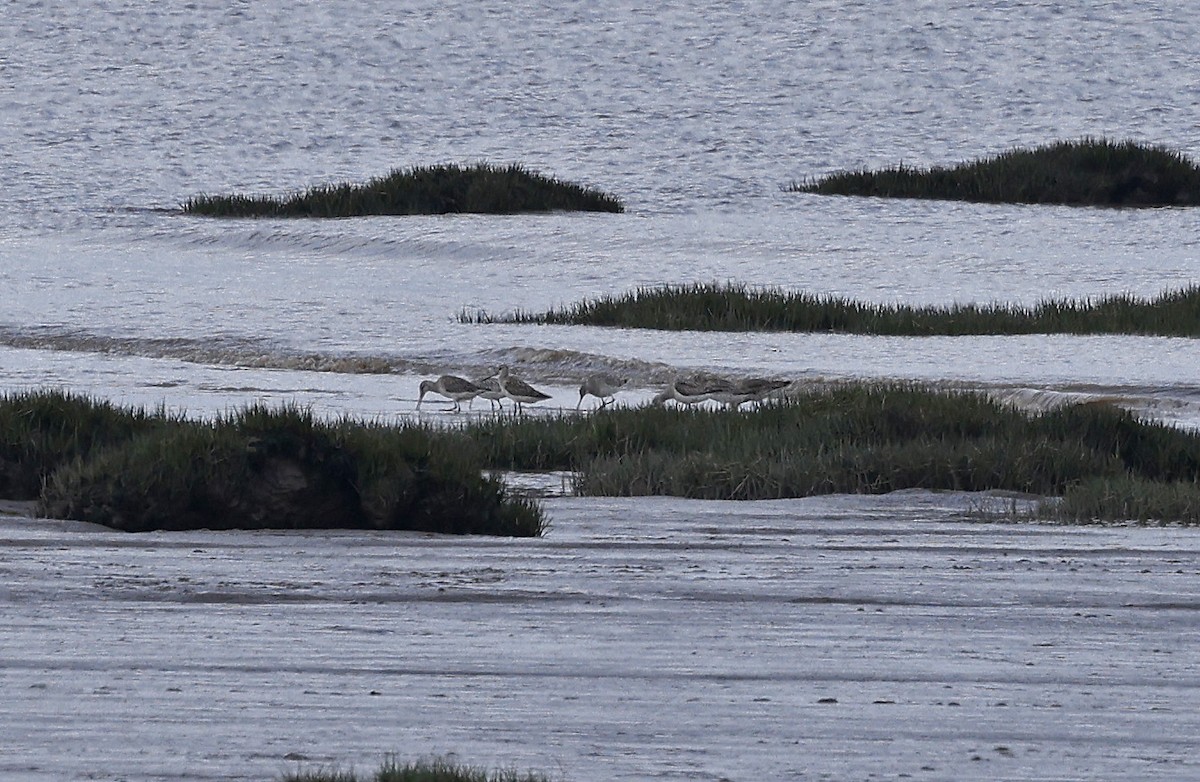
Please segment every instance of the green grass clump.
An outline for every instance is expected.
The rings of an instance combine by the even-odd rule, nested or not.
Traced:
[[[380,770],[370,777],[362,778],[350,772],[305,772],[284,776],[280,782],[361,782],[395,782],[549,782],[549,778],[541,774],[531,772],[522,774],[514,771],[491,771],[459,764],[443,759],[400,764],[393,760],[387,761]]]
[[[585,416],[564,415],[524,419],[501,417],[469,425],[462,430],[486,464],[497,469],[575,471],[578,494],[602,496],[670,495],[706,499],[744,500],[798,497],[833,493],[880,493],[913,488],[972,491],[1003,490],[1042,495],[1064,495],[1093,480],[1138,482],[1157,491],[1196,492],[1195,483],[1200,475],[1200,435],[1136,419],[1132,414],[1107,405],[1079,405],[1031,416],[977,393],[933,391],[914,384],[847,384],[828,389],[813,389],[782,402],[747,411],[662,408],[612,409]]]
[[[1115,477],[1099,477],[1086,479],[1068,487],[1061,499],[1042,503],[1037,514],[1043,518],[1083,524],[1115,520],[1134,521],[1145,524],[1173,524],[1200,525],[1200,484],[1196,480],[1167,482],[1123,475]]]
[[[93,522],[128,531],[241,528],[367,528],[516,536],[540,535],[545,525],[541,507],[527,498],[511,496],[501,481],[483,475],[479,459],[452,434],[419,427],[317,421],[306,409],[253,406],[210,422],[116,408],[110,403],[55,392],[33,392],[0,398],[0,497],[38,500],[43,515]]]
[[[460,435],[432,427],[408,424],[394,426],[343,421],[333,427],[335,442],[353,456],[355,464],[355,488],[363,511],[372,527],[463,534],[489,534],[521,537],[542,535],[546,521],[539,505],[531,499],[511,494],[500,479],[480,475],[485,466]]]
[[[184,213],[221,217],[311,217],[334,218],[373,215],[402,215],[468,213],[507,214],[556,211],[581,211],[622,212],[624,207],[619,199],[599,191],[531,172],[519,165],[502,166],[479,164],[467,167],[448,164],[396,170],[362,184],[348,183],[315,187],[285,198],[239,195],[191,197],[182,207]]]
[[[756,290],[734,283],[700,283],[644,288],[616,296],[604,296],[543,313],[517,313],[497,318],[483,313],[460,313],[460,321],[478,323],[496,322],[599,326],[669,330],[830,332],[901,336],[1030,334],[1039,333],[1106,334],[1134,334],[1200,337],[1200,285],[1193,285],[1146,300],[1121,293],[1094,300],[1045,301],[1033,306],[991,305],[912,306],[861,303],[838,297],[777,290]]]
[[[1120,207],[1193,206],[1200,204],[1200,167],[1180,153],[1160,146],[1149,146],[1130,141],[1085,138],[1078,141],[1059,142],[1030,149],[1014,149],[995,156],[948,167],[919,168],[902,165],[877,171],[838,172],[814,181],[790,185],[791,191],[818,194],[955,200],[998,203],[1054,204]]]
[[[23,500],[37,499],[44,480],[59,464],[86,456],[109,443],[125,441],[139,433],[172,426],[174,420],[164,414],[151,415],[142,410],[122,409],[110,403],[56,390],[45,390],[0,396],[0,497]]]

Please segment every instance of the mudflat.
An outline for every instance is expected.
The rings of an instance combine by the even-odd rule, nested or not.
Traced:
[[[906,492],[895,495],[736,503],[667,499],[549,499],[551,530],[539,540],[364,532],[204,532],[128,534],[31,518],[0,516],[0,741],[0,778],[15,780],[264,780],[290,771],[334,767],[370,773],[389,752],[404,760],[449,753],[469,765],[542,771],[564,780],[861,778],[968,779],[1127,778],[1186,779],[1200,776],[1193,743],[1199,732],[1200,536],[1191,529],[979,523],[977,495]]]

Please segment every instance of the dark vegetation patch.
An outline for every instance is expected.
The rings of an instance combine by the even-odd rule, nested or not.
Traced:
[[[1192,337],[1200,336],[1200,284],[1146,299],[1120,294],[1094,299],[1045,301],[1033,306],[962,304],[943,306],[917,306],[862,303],[838,297],[777,290],[755,290],[739,284],[699,283],[638,289],[620,295],[600,297],[541,313],[518,312],[503,316],[462,312],[459,317],[462,322],[487,323],[491,322],[583,325],[672,330],[832,332],[900,336],[1033,334],[1038,333],[1109,334],[1135,334]]]
[[[211,423],[129,411],[50,391],[0,398],[0,478],[14,499],[38,498],[42,513],[135,531],[154,529],[341,527],[516,535],[539,535],[544,525],[540,506],[508,493],[501,482],[481,476],[483,470],[570,471],[578,494],[598,496],[670,495],[703,499],[755,500],[842,493],[883,493],[905,489],[1017,492],[1058,498],[1041,506],[1048,517],[1080,522],[1099,520],[1200,523],[1200,434],[1144,421],[1108,404],[1077,405],[1031,415],[977,393],[931,390],[916,384],[856,383],[808,390],[749,411],[656,407],[605,409],[583,416],[565,413],[546,417],[499,415],[455,428],[410,424],[396,426],[315,421],[306,410],[251,408]],[[76,424],[42,413],[48,408],[78,417]]]
[[[126,531],[240,528],[363,528],[525,536],[541,534],[544,522],[540,507],[526,499],[511,496],[500,481],[482,476],[479,460],[452,435],[416,427],[316,421],[309,412],[292,406],[274,410],[254,406],[212,422],[192,421],[166,414],[116,408],[108,403],[52,390],[0,397],[0,486],[8,499],[38,499],[40,512],[48,516],[94,522]]]
[[[468,426],[463,430],[487,464],[500,469],[575,471],[578,494],[612,496],[672,495],[706,499],[769,499],[837,493],[881,493],[910,488],[969,491],[1004,490],[1041,495],[1066,495],[1056,515],[1070,520],[1108,519],[1200,523],[1200,435],[1136,419],[1132,414],[1107,405],[1081,405],[1030,415],[976,393],[935,391],[907,384],[851,384],[815,390],[750,411],[663,408],[609,409],[591,415],[520,419],[503,417]]]
[[[372,215],[403,215],[469,213],[504,214],[557,211],[623,212],[621,200],[603,192],[531,172],[519,165],[499,166],[487,164],[464,166],[447,164],[396,170],[362,184],[348,183],[315,187],[284,198],[242,195],[198,196],[187,201],[182,208],[184,213],[219,217],[265,217],[338,218]]]
[[[110,444],[128,441],[138,435],[172,426],[177,422],[165,413],[154,414],[120,408],[109,402],[53,391],[36,391],[0,397],[0,497],[18,500],[37,500],[45,479],[60,466],[77,460]]]
[[[323,771],[304,772],[286,775],[279,782],[549,782],[548,777],[537,773],[520,773],[513,771],[489,771],[440,759],[401,764],[391,760],[385,763],[381,769],[369,777],[361,777],[351,772]]]
[[[1200,524],[1200,488],[1195,481],[1152,481],[1130,475],[1114,478],[1095,477],[1077,482],[1068,487],[1061,499],[1044,502],[1037,512],[1041,517],[1085,524],[1113,520],[1168,522],[1193,525]]]
[[[1054,204],[1113,207],[1193,206],[1200,204],[1200,167],[1183,155],[1165,147],[1087,138],[1077,141],[1058,142],[1031,149],[1014,149],[991,157],[947,167],[917,168],[902,164],[889,169],[838,172],[811,182],[795,183],[787,189],[797,192],[834,195],[935,199],[1001,203]]]

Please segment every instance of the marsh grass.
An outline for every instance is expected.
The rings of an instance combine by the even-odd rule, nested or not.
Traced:
[[[241,195],[195,196],[182,205],[183,213],[220,217],[266,217],[339,218],[370,215],[401,215],[471,213],[503,214],[556,211],[623,212],[621,200],[603,192],[532,172],[519,165],[500,166],[488,164],[465,166],[447,164],[396,170],[362,184],[348,183],[320,186],[283,198]]]
[[[44,480],[60,463],[89,455],[95,450],[111,443],[126,441],[136,434],[173,427],[179,420],[162,412],[151,414],[142,409],[122,409],[110,403],[58,390],[41,390],[23,393],[6,394],[0,398],[0,497],[24,500],[37,499]]]
[[[459,534],[490,534],[521,537],[541,535],[546,521],[537,501],[509,490],[499,478],[482,475],[486,466],[465,440],[452,432],[414,424],[391,425],[343,420],[334,426],[335,441],[355,458],[355,489],[372,526],[391,529],[406,529]]]
[[[1064,141],[1029,149],[1014,149],[995,156],[947,167],[920,168],[901,165],[876,171],[842,171],[810,182],[794,183],[788,190],[814,194],[957,200],[978,202],[1048,204],[1120,207],[1193,206],[1200,204],[1200,166],[1175,150],[1128,141],[1086,138],[1076,141]]]
[[[361,778],[350,772],[329,771],[301,772],[283,777],[280,782],[549,782],[549,777],[533,772],[521,773],[509,770],[488,771],[481,768],[464,765],[443,758],[402,764],[390,759],[373,776]]]
[[[534,500],[511,495],[500,480],[483,475],[480,461],[449,434],[411,426],[316,421],[308,410],[292,406],[271,409],[256,404],[212,421],[186,420],[178,416],[117,408],[109,403],[57,392],[33,392],[0,398],[0,487],[7,499],[37,499],[44,515],[99,523],[122,530],[262,528],[369,528],[518,536],[540,535],[545,524],[542,510]]]
[[[973,491],[999,490],[1063,498],[1043,505],[1044,516],[1076,521],[1117,519],[1200,524],[1200,434],[1141,420],[1110,405],[1078,405],[1030,415],[974,392],[933,390],[912,383],[849,383],[811,389],[749,411],[656,407],[604,409],[583,417],[566,413],[537,418],[500,415],[448,429],[431,425],[316,421],[306,409],[253,406],[206,423],[118,408],[49,391],[6,397],[0,405],[0,423],[6,431],[0,477],[4,486],[38,486],[42,513],[130,530],[212,528],[346,527],[528,536],[540,534],[546,527],[541,507],[481,473],[486,470],[573,472],[575,492],[583,495],[628,496],[661,495],[734,500],[772,499],[834,493],[880,493],[913,488]]]
[[[318,770],[293,773],[280,778],[280,782],[367,782],[351,771],[339,771],[335,770],[325,771]],[[378,779],[377,775],[368,779],[373,781]]]
[[[935,391],[913,384],[846,384],[828,389],[815,389],[753,411],[653,408],[602,410],[588,416],[563,415],[534,418],[500,417],[465,426],[462,431],[486,464],[496,469],[574,471],[577,494],[600,496],[666,495],[729,500],[772,499],[834,493],[881,493],[910,488],[971,491],[1002,490],[1047,496],[1078,493],[1094,479],[1147,494],[1158,492],[1179,497],[1172,507],[1184,508],[1188,496],[1200,498],[1195,484],[1200,471],[1200,435],[1137,419],[1129,413],[1107,405],[1079,405],[1031,416],[976,393]],[[1122,506],[1111,504],[1097,511],[1100,518],[1124,518]]]
[[[1039,507],[1036,515],[1041,518],[1079,524],[1098,523],[1113,520],[1135,521],[1144,524],[1167,524],[1200,525],[1200,485],[1196,480],[1158,481],[1127,475],[1112,477],[1093,477],[1078,482],[1068,487],[1060,499],[1044,503]]]
[[[1092,334],[1138,334],[1192,337],[1200,336],[1200,284],[1145,299],[1123,294],[1083,300],[1053,300],[1026,307],[1002,304],[971,304],[917,307],[905,305],[868,304],[837,297],[770,289],[760,290],[733,283],[697,283],[637,289],[620,295],[603,296],[542,313],[517,313],[496,318],[485,313],[460,313],[459,321],[473,323],[520,323],[582,325],[669,330],[831,332],[899,336],[945,336],[1053,333]]]

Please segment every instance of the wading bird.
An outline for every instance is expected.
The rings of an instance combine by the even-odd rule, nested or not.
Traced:
[[[576,409],[579,410],[585,397],[591,395],[601,399],[601,409],[611,402],[615,402],[615,394],[629,382],[628,378],[621,378],[605,373],[597,373],[588,376],[579,387],[579,402]]]
[[[503,409],[502,403],[499,401],[506,397],[503,390],[500,386],[499,381],[495,374],[473,381],[481,389],[478,396],[490,400],[493,412],[498,405]]]
[[[792,381],[761,378],[749,378],[736,383],[736,389],[745,396],[738,404],[749,401],[761,402],[790,385]]]
[[[721,394],[729,391],[731,387],[727,381],[718,380],[714,381],[696,382],[677,378],[662,391],[653,398],[651,403],[655,405],[662,405],[668,400],[673,400],[681,404],[690,405],[714,398],[714,394]]]
[[[711,394],[710,398],[727,405],[732,409],[737,409],[742,404],[748,402],[761,402],[771,394],[789,385],[789,381],[785,381],[762,378],[748,378],[732,383],[720,381],[723,387]]]
[[[442,375],[435,381],[426,380],[421,382],[419,388],[419,397],[416,407],[419,411],[425,393],[432,392],[452,400],[454,404],[453,408],[455,412],[461,412],[460,402],[470,400],[481,393],[482,389],[474,383],[464,378],[452,375]]]
[[[531,404],[551,398],[550,396],[534,388],[522,380],[511,375],[508,366],[501,366],[496,376],[503,394],[517,404],[518,411],[522,411],[522,404]]]

